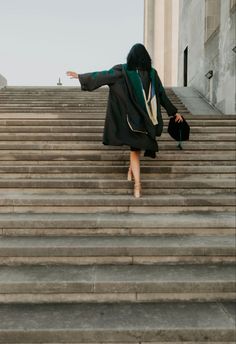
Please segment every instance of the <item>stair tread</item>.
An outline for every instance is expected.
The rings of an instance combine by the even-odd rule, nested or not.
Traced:
[[[158,257],[173,256],[191,257],[198,256],[230,256],[236,254],[235,243],[235,239],[233,235],[200,235],[196,236],[192,235],[180,235],[164,236],[159,236],[89,236],[83,236],[75,237],[71,236],[55,237],[47,237],[43,236],[37,237],[0,237],[0,257],[7,257],[11,256],[18,257],[94,257],[130,257],[134,256],[143,257],[151,257],[160,256]]]
[[[109,193],[108,191],[113,189],[126,190],[128,193],[132,188],[132,184],[126,180],[108,179],[95,180],[81,179],[67,179],[58,177],[60,178],[53,179],[45,178],[46,179],[34,178],[28,179],[6,178],[0,180],[0,188],[57,188],[66,189],[77,188],[89,192],[93,189],[100,190],[100,192],[105,190]],[[198,189],[219,189],[223,190],[228,188],[231,189],[235,189],[235,180],[232,178],[217,178],[215,177],[202,179],[199,175],[190,179],[173,178],[175,179],[161,178],[157,178],[159,179],[143,181],[142,186],[142,190],[162,190],[171,189],[176,190],[180,188],[185,190]]]
[[[38,291],[45,293],[50,291],[50,286],[47,288],[44,284],[57,285],[62,284],[62,290],[66,292],[72,291],[76,291],[76,282],[78,292],[91,292],[95,293],[104,292],[156,292],[160,291],[165,292],[165,289],[158,289],[159,285],[166,285],[168,289],[166,292],[175,291],[179,290],[180,284],[187,289],[182,292],[195,291],[200,291],[194,288],[201,289],[201,285],[207,284],[206,289],[213,292],[220,289],[220,284],[231,283],[231,288],[221,291],[234,291],[235,286],[231,282],[236,282],[236,271],[235,266],[226,264],[222,265],[142,265],[122,265],[110,266],[104,265],[70,266],[61,264],[60,266],[55,265],[45,266],[20,266],[14,267],[0,266],[0,293],[6,293],[11,292],[11,286],[13,286],[13,292],[35,292],[31,289],[34,285]],[[117,285],[117,290],[108,289],[114,285]],[[190,288],[187,288],[188,284]]]
[[[234,304],[214,303],[197,303],[173,302],[175,303],[109,304],[63,304],[57,305],[53,304],[45,305],[0,305],[0,318],[1,316],[0,330],[1,338],[0,343],[7,343],[7,341],[13,343],[25,341],[29,342],[29,338],[33,341],[40,337],[41,341],[46,339],[46,343],[53,342],[70,342],[70,340],[84,342],[112,341],[115,335],[116,341],[153,341],[176,341],[199,341],[203,340],[220,341],[233,341],[236,334],[232,308]]]
[[[46,223],[48,227],[57,226],[69,227],[73,226],[78,227],[84,226],[88,229],[88,226],[111,227],[123,226],[126,228],[139,227],[143,228],[168,227],[170,226],[174,228],[183,227],[193,227],[200,228],[206,225],[210,227],[235,227],[235,212],[219,213],[210,210],[207,214],[200,211],[196,211],[191,213],[182,213],[177,215],[174,213],[168,213],[168,215],[164,213],[152,214],[101,214],[103,213],[95,214],[77,214],[73,213],[71,214],[63,213],[55,214],[51,213],[35,214],[28,213],[18,214],[14,213],[8,214],[0,214],[0,225],[4,228],[14,226],[14,228],[19,228],[26,225],[34,225],[40,227]]]
[[[116,248],[131,247],[154,247],[158,248],[165,247],[181,247],[185,248],[192,247],[235,247],[235,239],[233,235],[205,236],[179,235],[177,236],[154,236],[150,237],[140,236],[117,236],[113,237],[105,236],[82,236],[78,237],[74,236],[68,237],[69,236],[55,237],[42,237],[44,236],[36,237],[27,236],[19,237],[6,237],[4,236],[0,237],[0,248],[11,247],[20,247],[29,248],[34,247],[45,248],[53,246],[61,248],[65,247],[111,247]]]
[[[113,172],[122,173],[127,173],[127,166],[118,163],[115,165],[111,163],[104,166],[76,165],[71,164],[71,162],[64,166],[61,166],[61,162],[54,161],[52,165],[41,165],[35,164],[25,165],[17,164],[10,162],[6,162],[4,165],[0,166],[0,171],[3,172],[12,171],[12,173],[19,172],[29,172],[33,173],[38,170],[45,174],[46,171],[51,172],[55,172],[59,173],[60,170],[65,171],[68,173],[77,172],[86,172],[88,173],[93,172],[104,173],[107,169]],[[218,171],[218,173],[224,173],[228,172],[233,173],[236,171],[236,164],[224,165],[201,165],[203,166],[195,165],[172,165],[166,161],[166,165],[156,166],[152,163],[141,166],[142,172],[150,172],[158,174],[160,172],[164,171],[170,173],[191,173],[195,172],[198,173],[210,173]]]
[[[134,199],[134,197],[130,195],[102,195],[92,194],[88,195],[72,194],[61,194],[55,191],[43,194],[32,192],[27,193],[25,192],[15,192],[9,191],[2,192],[0,189],[0,205],[13,205],[36,204],[48,205],[52,204],[56,205],[60,205],[64,204],[69,206],[75,204],[84,205],[145,205],[149,206],[157,204],[160,205],[166,205],[178,202],[179,205],[184,205],[186,201],[191,201],[200,202],[206,200],[210,206],[212,201],[216,201],[224,203],[225,199],[234,205],[236,201],[235,194],[223,192],[219,195],[172,195],[171,199],[166,195],[154,195],[144,196],[139,199]]]

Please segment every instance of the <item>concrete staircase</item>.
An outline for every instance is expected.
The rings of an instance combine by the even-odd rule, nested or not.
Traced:
[[[168,118],[163,108],[165,126],[164,133],[158,141],[160,150],[156,159],[142,158],[143,197],[135,200],[132,195],[132,184],[126,180],[129,152],[128,147],[104,147],[101,142],[107,95],[107,89],[101,89],[92,93],[82,92],[77,88],[8,87],[0,91],[0,320],[0,343],[8,344],[65,343],[130,343],[135,344],[160,343],[234,343],[236,337],[234,302],[236,294],[235,289],[235,137],[236,115],[191,115],[171,89],[166,90],[170,98],[191,125],[191,140],[184,143],[184,151],[179,151],[167,132]]]

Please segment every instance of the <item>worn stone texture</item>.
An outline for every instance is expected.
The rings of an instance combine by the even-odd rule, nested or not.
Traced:
[[[232,50],[235,45],[235,32],[236,14],[235,7],[230,11],[230,1],[213,1],[209,8],[210,14],[205,11],[205,1],[185,0],[180,0],[179,35],[179,57],[178,86],[183,85],[183,58],[184,50],[188,45],[188,85],[194,88],[206,99],[221,112],[225,114],[236,114],[235,101],[236,90],[235,81],[236,74],[235,61],[235,54]],[[209,26],[205,26],[205,15],[211,20],[214,20],[212,33],[206,37],[205,30]],[[213,70],[213,78],[209,80],[204,76],[209,70]],[[219,16],[219,26],[215,25],[214,16]],[[216,9],[212,8],[217,5],[220,7]]]
[[[194,115],[189,113],[185,106],[172,90],[167,89],[169,97],[187,117],[192,129],[191,140],[184,145],[184,151],[177,150],[176,143],[167,134],[168,119],[164,114],[165,131],[160,140],[160,151],[156,160],[141,159],[143,196],[139,199],[133,199],[132,183],[126,180],[129,152],[127,147],[104,147],[101,142],[107,90],[102,90],[92,93],[82,92],[77,88],[64,88],[6,87],[0,94],[0,344],[121,343],[119,344],[172,343],[231,342],[235,339],[234,318],[235,282],[235,177],[235,116],[213,115],[207,106],[205,114]]]
[[[236,280],[235,276],[236,270],[233,265],[226,265],[222,266],[212,265],[181,265],[177,266],[167,265],[152,266],[134,265],[118,265],[114,266],[103,265],[91,266],[69,266],[65,265],[8,267],[0,267],[0,294],[17,293],[69,293],[113,293],[167,293],[214,292],[234,292]]]
[[[134,342],[135,340],[152,342],[159,341],[233,341],[235,334],[235,328],[233,320],[231,316],[225,312],[221,304],[212,303],[204,304],[200,303],[196,304],[192,303],[160,303],[144,304],[103,304],[99,305],[93,304],[68,305],[64,304],[56,305],[22,305],[0,306],[0,316],[2,320],[0,324],[0,328],[1,336],[0,343],[5,343],[9,341],[12,343],[20,343],[24,342],[29,343],[33,341],[37,343],[44,341],[48,343],[56,342],[65,343],[72,341],[98,342],[102,341],[109,342],[115,340],[123,342]],[[211,317],[214,312],[214,318]]]

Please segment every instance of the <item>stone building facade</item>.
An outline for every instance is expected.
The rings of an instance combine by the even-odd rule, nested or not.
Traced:
[[[235,85],[236,77],[235,28],[236,14],[236,0],[145,0],[145,15],[144,42],[151,54],[155,65],[162,77],[165,86],[190,86],[197,90],[203,97],[224,114],[232,114],[236,112],[235,104],[236,102],[236,89]]]

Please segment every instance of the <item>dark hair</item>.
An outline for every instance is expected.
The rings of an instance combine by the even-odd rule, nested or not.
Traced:
[[[127,59],[127,68],[130,70],[140,69],[141,70],[145,70],[149,71],[151,68],[151,63],[152,65],[151,58],[144,45],[140,43],[138,43],[133,46],[128,54]]]

